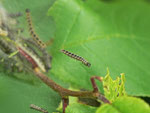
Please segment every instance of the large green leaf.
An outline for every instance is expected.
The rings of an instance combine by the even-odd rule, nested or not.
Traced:
[[[20,80],[13,79],[13,77],[9,78],[11,77],[5,75],[1,73],[0,76],[0,112],[3,113],[11,113],[9,112],[17,113],[36,113],[38,112],[30,109],[30,104],[34,104],[46,109],[51,113],[51,112],[56,111],[56,109],[60,101],[60,97],[57,93],[50,89],[45,85],[44,84],[40,84],[35,86],[35,85],[28,84],[20,81]],[[28,76],[27,74],[26,76]]]
[[[126,90],[129,95],[144,96],[150,96],[150,89],[149,87],[150,79],[148,79],[150,75],[149,69],[150,65],[150,52],[149,54],[150,46],[150,31],[149,33],[150,25],[150,12],[150,3],[146,1],[142,0],[112,0],[110,3],[106,0],[57,0],[49,10],[48,15],[52,16],[55,22],[56,26],[56,35],[52,49],[53,57],[53,66],[52,73],[59,78],[70,84],[75,87],[91,89],[91,84],[89,78],[93,75],[97,75],[104,76],[106,73],[106,67],[109,67],[112,77],[115,78],[121,73],[125,73],[126,77]],[[65,49],[77,54],[87,59],[92,65],[90,68],[86,67],[81,63],[70,58],[60,53],[60,49]]]
[[[106,72],[106,67],[109,67],[112,77],[115,78],[123,72],[126,76],[126,89],[128,94],[132,95],[149,96],[150,94],[149,84],[150,80],[148,79],[150,74],[149,70],[150,62],[149,64],[150,56],[149,52],[150,46],[150,39],[147,38],[150,36],[149,30],[150,26],[149,22],[150,18],[149,10],[150,12],[150,4],[144,0],[109,0],[110,2],[106,0],[57,0],[52,6],[53,0],[5,0],[0,0],[9,13],[22,12],[27,8],[31,9],[31,13],[35,30],[44,42],[48,41],[52,37],[54,37],[54,42],[52,48],[47,49],[53,55],[52,70],[49,76],[58,83],[63,84],[58,80],[62,80],[71,85],[78,88],[92,89],[89,78],[93,75],[105,76]],[[4,74],[5,73],[0,72],[0,109],[4,112],[26,113],[28,112],[33,113],[36,111],[28,109],[30,104],[35,104],[47,109],[50,112],[55,111],[60,99],[57,94],[41,83],[40,82],[37,86],[28,84],[22,80],[17,80]],[[65,49],[82,56],[92,63],[92,68],[85,67],[82,63],[75,61],[60,53],[60,49]],[[25,29],[24,35],[29,36],[25,19],[25,16],[20,18],[20,26]],[[68,110],[73,108],[76,109],[80,105],[75,104],[67,108]],[[81,110],[88,109],[86,105],[80,108],[83,109]],[[45,16],[49,8],[48,15],[51,15],[52,17]]]
[[[144,102],[143,100],[135,98],[136,97],[121,97],[119,98],[114,102],[110,105],[108,104],[106,104],[100,107],[96,112],[97,113],[134,113],[132,112],[137,113],[150,113],[150,109],[149,105]]]

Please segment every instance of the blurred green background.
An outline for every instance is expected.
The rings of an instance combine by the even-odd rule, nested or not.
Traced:
[[[54,38],[53,46],[47,47],[48,52],[52,55],[53,59],[52,64],[52,70],[46,74],[58,83],[66,87],[66,88],[70,86],[79,89],[86,89],[93,90],[90,81],[90,77],[93,75],[105,76],[107,67],[109,68],[111,76],[114,80],[121,73],[125,73],[126,81],[125,87],[128,95],[148,97],[150,96],[150,90],[149,86],[150,80],[150,42],[150,31],[149,33],[150,25],[150,0],[55,0],[17,0],[0,0],[3,7],[10,13],[22,12],[24,15],[19,18],[19,27],[21,27],[25,30],[23,34],[25,37],[29,37],[27,25],[25,18],[25,9],[28,8],[31,10],[32,19],[35,31],[44,42]],[[61,99],[60,99],[59,95],[42,83],[33,84],[17,79],[3,72],[0,72],[0,110],[5,111],[2,113],[8,113],[13,111],[13,113],[37,113],[33,110],[30,110],[29,105],[33,103],[46,109],[50,112],[55,111],[58,106]],[[64,55],[60,52],[61,49],[65,49],[85,58],[92,64],[90,68],[86,67],[81,63],[70,58]],[[29,76],[27,75],[19,75],[22,76]],[[18,77],[22,79],[25,77]],[[101,84],[97,84],[101,87]]]

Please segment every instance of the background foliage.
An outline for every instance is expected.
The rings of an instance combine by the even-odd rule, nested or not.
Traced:
[[[150,96],[150,90],[149,86],[150,80],[149,78],[150,74],[149,70],[150,64],[150,52],[149,54],[150,46],[150,31],[149,33],[150,25],[150,1],[148,0],[56,0],[55,2],[52,0],[5,0],[1,0],[1,2],[8,11],[10,13],[20,12],[24,13],[25,9],[27,8],[31,9],[31,13],[35,30],[44,42],[48,41],[52,37],[54,38],[54,42],[52,46],[47,48],[50,54],[53,56],[52,69],[47,75],[49,76],[58,83],[64,86],[69,85],[79,89],[83,88],[92,90],[91,84],[89,78],[93,75],[105,76],[107,67],[109,67],[112,78],[116,78],[121,72],[125,73],[126,81],[125,87],[128,95],[137,96]],[[5,101],[0,101],[0,105],[4,105],[3,110],[8,110],[7,108],[12,108],[15,113],[28,113],[26,112],[34,113],[35,111],[29,109],[29,104],[35,104],[45,108],[50,112],[55,111],[60,101],[60,97],[57,94],[42,83],[35,84],[31,82],[22,82],[22,81],[6,75],[6,73],[0,72],[0,87],[1,91],[0,98]],[[65,49],[84,57],[92,64],[91,68],[86,67],[79,62],[69,58],[61,53],[60,54],[60,49]],[[25,14],[19,19],[20,23],[19,26],[25,29],[24,35],[29,38],[29,34],[27,28],[27,24],[25,20]],[[5,105],[6,101],[7,109]]]

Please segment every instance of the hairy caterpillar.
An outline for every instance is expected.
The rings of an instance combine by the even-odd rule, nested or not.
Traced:
[[[0,37],[0,45],[1,55],[0,53],[1,58],[0,56],[0,61],[3,62],[4,66],[3,64],[4,68],[6,68],[13,71],[12,69],[17,68],[19,69],[17,70],[21,71],[23,68],[22,60],[18,57],[20,56],[15,55],[18,53],[15,53],[17,50],[15,46],[11,43],[4,38],[6,37]],[[14,53],[16,54],[13,54]]]
[[[60,51],[70,57],[82,62],[83,64],[89,67],[91,66],[91,64],[83,58],[70,52],[65,50],[62,50]]]
[[[38,46],[40,45],[36,45],[38,44],[33,41],[34,40],[22,38],[26,43],[28,47],[28,49],[29,47],[31,51],[32,49],[32,52],[36,55],[38,55],[38,53],[33,49],[37,48],[38,49],[40,53],[39,54],[41,53],[41,56],[39,56],[44,64],[46,72],[47,71],[50,69],[51,69],[51,62],[52,58],[48,53],[45,48],[42,48]]]
[[[16,25],[19,23],[17,19],[16,21],[16,17],[19,17],[23,15],[21,13],[11,14],[10,12],[10,15],[0,3],[0,29],[1,33],[0,33],[2,37],[2,33],[6,36],[7,36],[12,39],[15,40],[15,38],[17,31],[16,33],[17,30]]]
[[[2,29],[6,29],[8,33],[8,34],[1,32],[0,33],[0,44],[1,54],[3,54],[0,60],[4,62],[8,61],[10,62],[5,63],[9,65],[9,63],[13,66],[15,65],[16,66],[19,68],[21,67],[23,71],[26,70],[28,70],[30,68],[32,68],[29,62],[26,61],[27,58],[30,59],[30,58],[26,56],[31,56],[37,64],[40,69],[44,72],[48,71],[51,67],[51,57],[48,53],[45,48],[41,47],[37,41],[31,39],[34,39],[32,38],[23,38],[22,36],[18,36],[18,34],[15,29],[10,26],[12,25],[6,22],[2,22],[6,19],[3,18],[10,19],[12,18],[10,17],[14,17],[15,18],[21,15],[21,13],[15,14],[11,14],[8,18],[8,14],[6,14],[6,11],[1,7],[0,8],[4,10],[0,10],[0,13],[3,13],[3,15],[1,18],[0,16],[0,27],[1,31],[6,31]],[[11,61],[15,60],[15,63],[12,63]],[[4,56],[7,56],[5,59]],[[16,52],[19,51],[19,53]],[[10,57],[11,55],[11,59]],[[26,69],[27,67],[28,69]],[[3,60],[4,59],[6,60]]]
[[[26,57],[26,59],[28,59],[32,63],[33,66],[35,66],[34,68],[36,67],[39,67],[44,72],[46,72],[43,62],[41,61],[41,59],[38,57],[38,55],[35,54],[29,48],[24,47],[25,46],[19,45],[19,47],[18,48],[21,54]],[[33,60],[36,61],[36,64],[32,63],[31,58],[32,58]],[[29,57],[29,56],[31,56]],[[30,58],[30,57],[32,57]]]
[[[38,67],[44,72],[46,72],[46,70],[43,62],[39,56],[34,49],[35,48],[30,48],[27,43],[26,43],[21,40],[15,42],[12,40],[6,38],[6,40],[14,44],[14,45],[17,49],[17,51],[18,49],[20,54],[17,54],[17,55],[21,60],[23,55],[26,59],[29,59],[27,60],[33,64],[31,65],[34,65],[31,60],[31,57],[35,62],[36,60],[36,64],[38,64],[34,67]],[[24,60],[21,61],[24,62]]]
[[[33,29],[33,27],[30,15],[30,10],[28,9],[26,9],[26,17],[28,24],[29,27],[29,31],[32,37],[41,48],[45,48],[46,46],[46,44],[42,42],[38,36],[36,34]]]
[[[16,27],[17,20],[12,17],[11,16],[0,3],[0,52],[1,50],[0,55],[1,68],[4,68],[6,71],[6,67],[8,71],[14,71],[14,69],[16,69],[20,71],[24,68],[21,67],[23,67],[22,62],[19,57],[15,55],[16,56],[10,57],[11,56],[13,52],[17,51],[16,47],[11,42],[7,41],[5,37],[9,37],[12,40],[16,40],[16,29],[15,25]]]
[[[33,27],[30,15],[30,10],[28,9],[26,9],[26,15],[29,28],[29,31],[33,39],[36,43],[32,42],[34,41],[28,40],[26,41],[32,45],[33,44],[34,45],[42,52],[43,56],[41,58],[45,65],[45,68],[47,72],[51,67],[51,63],[50,63],[52,59],[52,57],[48,54],[46,50],[45,51],[46,44],[42,42],[38,36],[36,34],[33,29]]]

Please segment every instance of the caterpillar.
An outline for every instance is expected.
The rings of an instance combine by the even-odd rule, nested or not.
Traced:
[[[30,35],[32,36],[32,39],[37,43],[34,43],[33,41],[29,40],[26,41],[32,45],[34,45],[42,52],[43,56],[41,58],[43,62],[45,64],[45,68],[47,72],[51,67],[51,63],[50,63],[52,59],[52,57],[48,54],[46,50],[45,51],[46,44],[41,41],[39,37],[38,37],[34,31],[31,18],[30,14],[30,10],[28,9],[26,9],[26,18],[28,23]]]
[[[30,15],[30,10],[28,9],[26,9],[26,17],[29,28],[30,35],[31,35],[34,40],[41,48],[45,48],[46,46],[46,44],[41,41],[39,37],[38,37],[34,31],[31,18]]]
[[[8,15],[12,18],[17,18],[23,15],[23,14],[19,12],[17,13],[12,14],[12,13]]]
[[[31,50],[29,51],[33,51],[31,52],[35,54],[33,55],[37,55],[35,56],[40,57],[41,61],[41,63],[42,61],[45,68],[46,72],[49,72],[47,71],[51,69],[51,62],[52,58],[48,53],[45,48],[42,48],[37,45],[38,44],[33,41],[34,40],[22,38],[27,45],[27,47]],[[37,53],[35,49],[38,49],[39,50],[38,53]]]
[[[14,40],[15,40],[16,30],[16,24],[20,23],[18,21],[17,19],[16,21],[16,18],[22,16],[22,14],[21,13],[17,13],[11,14],[13,13],[8,13],[2,5],[0,3],[0,27],[1,31],[0,29],[1,33],[0,32],[1,36],[3,35],[7,36],[5,35],[10,36],[8,37]]]
[[[23,64],[21,62],[23,61],[17,56],[12,54],[15,53],[17,50],[14,45],[9,42],[4,38],[6,37],[0,37],[0,52],[1,50],[0,54],[1,58],[0,56],[0,61],[3,63],[1,63],[4,69],[7,68],[9,70],[13,71],[15,68],[19,70],[20,72],[22,69]]]
[[[16,41],[16,42],[10,39],[5,37],[4,39],[0,38],[0,46],[2,50],[3,50],[5,54],[8,54],[8,56],[12,55],[14,53],[18,50],[20,54],[18,54],[18,52],[15,54],[20,61],[21,59],[22,65],[26,65],[26,63],[24,62],[26,58],[34,67],[32,68],[37,67],[38,67],[44,72],[46,72],[45,66],[43,62],[36,52],[35,52],[34,48],[31,48],[25,44],[22,40]],[[34,65],[32,61],[34,60],[36,62],[36,66],[35,67],[35,62]],[[25,58],[24,60],[22,56],[26,57]],[[32,58],[33,60],[31,60]]]
[[[33,68],[38,67],[40,68],[42,72],[48,72],[51,67],[51,57],[43,46],[41,47],[39,44],[38,42],[39,42],[41,42],[40,44],[42,43],[39,39],[34,32],[31,34],[34,34],[38,39],[38,41],[37,41],[32,38],[23,38],[19,33],[19,36],[14,27],[13,29],[10,24],[1,20],[6,20],[1,17],[1,16],[5,15],[5,17],[5,18],[10,19],[11,19],[11,17],[17,17],[21,15],[21,13],[19,13],[15,15],[13,14],[8,17],[10,15],[6,14],[3,12],[5,11],[0,10],[0,13],[4,13],[4,14],[2,15],[0,15],[0,46],[1,54],[3,54],[0,58],[4,65],[6,63],[7,65],[11,64],[12,66],[12,68],[17,67],[18,69],[21,68],[23,72],[31,72],[32,68],[31,66],[35,65],[34,66]],[[28,23],[31,23],[30,15],[28,15],[27,17],[29,16],[28,21]],[[33,31],[32,27],[32,25],[30,25],[30,31]],[[1,31],[5,31],[5,28],[8,33],[8,34]],[[36,64],[37,65],[33,64],[33,59],[34,60]],[[29,12],[29,10],[25,11],[28,12]],[[14,62],[10,62],[13,61],[14,59]],[[6,58],[4,57],[7,56]],[[1,10],[1,7],[0,8]]]
[[[33,104],[31,104],[30,107],[31,109],[35,109],[36,110],[44,113],[48,113],[48,111],[40,107]]]
[[[79,61],[80,61],[85,65],[89,67],[91,66],[91,64],[83,58],[80,56],[74,54],[70,52],[65,50],[61,50],[61,52],[70,57]]]
[[[44,65],[40,58],[30,50],[28,48],[24,47],[21,45],[20,46],[19,44],[18,49],[20,53],[21,54],[31,63],[33,64],[31,65],[35,66],[32,68],[38,67],[44,72],[46,72]],[[34,59],[35,62],[33,62]]]

